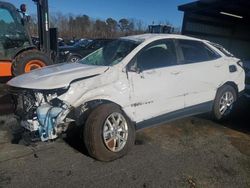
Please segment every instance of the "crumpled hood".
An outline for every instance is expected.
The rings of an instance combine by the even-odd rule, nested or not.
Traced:
[[[95,75],[103,73],[109,68],[105,66],[104,66],[82,65],[84,64],[74,63],[63,63],[65,64],[61,64],[49,66],[41,69],[32,71],[29,73],[21,75],[10,80],[7,84],[7,85],[20,88],[35,89],[54,89],[66,87],[74,80]]]

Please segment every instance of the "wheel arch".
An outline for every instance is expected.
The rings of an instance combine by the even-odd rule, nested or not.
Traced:
[[[81,112],[81,110],[84,106],[88,109],[81,114],[76,115],[76,121],[79,126],[83,120],[84,121],[85,121],[93,109],[94,109],[99,106],[103,104],[113,104],[118,106],[121,110],[124,113],[134,126],[135,126],[135,123],[132,118],[124,109],[121,105],[114,101],[108,99],[104,99],[100,98],[101,99],[95,99],[89,100],[85,102],[81,105],[75,109],[75,112]]]
[[[102,104],[107,104],[111,103],[116,105],[120,107],[120,109],[122,109],[121,105],[111,100],[107,99],[103,99],[99,98],[101,99],[96,99],[90,100],[84,103],[87,104],[93,105],[95,103],[99,104],[95,106],[94,107],[98,106]]]
[[[214,98],[213,105],[214,107],[214,102],[218,94],[219,90],[228,85],[234,88],[236,92],[237,97],[236,95],[237,99],[239,95],[238,92],[238,86],[232,81],[228,81],[226,82],[222,85],[219,87],[218,88],[216,92]]]
[[[225,110],[221,115],[220,108],[220,102],[221,98],[226,90],[223,88],[230,86],[235,92],[236,97],[234,101],[233,102],[235,102],[239,96],[239,92],[237,84],[232,81],[229,81],[225,83],[218,88],[216,94],[215,98],[213,102],[212,113],[212,118],[216,121],[220,122],[226,119],[227,119],[230,114],[232,110],[233,109],[229,107],[233,105],[233,103],[231,103],[229,106],[228,105],[226,110],[228,109],[231,109],[230,110],[229,113],[225,114],[226,111]]]
[[[238,98],[238,96],[239,90],[237,84],[236,83],[232,81],[229,81],[227,82],[220,87],[219,89],[225,86],[226,85],[228,85],[234,88],[236,92]]]

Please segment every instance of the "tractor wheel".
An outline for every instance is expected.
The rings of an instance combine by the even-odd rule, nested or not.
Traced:
[[[50,58],[43,53],[37,50],[29,50],[21,53],[14,59],[12,66],[12,72],[13,76],[17,76],[22,74],[27,73],[35,69],[41,68],[52,64],[52,62]]]

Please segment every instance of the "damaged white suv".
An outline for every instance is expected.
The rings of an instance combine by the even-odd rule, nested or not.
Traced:
[[[240,60],[234,57],[221,46],[202,40],[179,35],[155,34],[145,34],[120,38],[112,42],[105,47],[99,49],[77,63],[71,64],[60,64],[33,71],[15,78],[8,82],[11,92],[17,96],[17,114],[20,118],[20,125],[33,132],[37,132],[42,141],[52,140],[68,129],[72,122],[78,126],[82,126],[83,141],[90,155],[98,160],[107,161],[113,160],[125,155],[135,142],[135,130],[144,127],[155,125],[179,118],[211,111],[217,120],[223,119],[229,115],[238,96],[244,89],[245,74]]]

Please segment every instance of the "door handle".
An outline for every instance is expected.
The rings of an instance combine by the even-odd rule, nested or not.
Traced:
[[[147,74],[154,74],[156,72],[153,70],[151,71],[144,72]]]
[[[180,71],[174,71],[170,73],[173,75],[178,75],[182,72]]]
[[[224,66],[221,64],[215,64],[215,67],[218,68]]]

